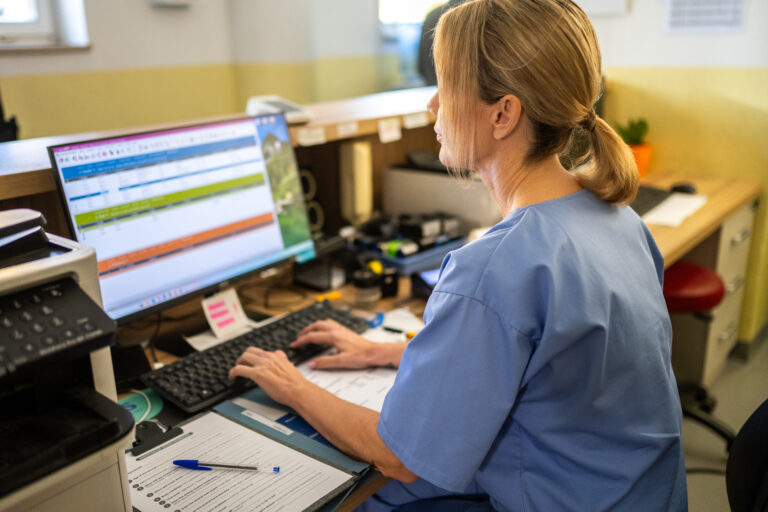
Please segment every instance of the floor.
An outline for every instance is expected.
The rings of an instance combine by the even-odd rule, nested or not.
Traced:
[[[756,344],[747,363],[733,356],[729,360],[723,372],[708,390],[717,399],[716,416],[737,430],[751,414],[768,396],[768,329],[765,329],[755,342]],[[701,426],[689,420],[683,420],[683,442],[687,468],[718,468],[724,470],[727,456],[723,441]],[[724,475],[698,474],[689,473],[687,479],[688,486],[689,508],[690,512],[706,512],[729,511]]]

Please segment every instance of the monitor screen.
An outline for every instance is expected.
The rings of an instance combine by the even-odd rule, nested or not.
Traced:
[[[95,247],[104,309],[113,318],[123,323],[212,289],[224,282],[292,257],[301,262],[315,257],[303,200],[296,161],[284,117],[278,114],[198,125],[50,147],[49,152],[65,203],[72,233],[77,241]]]

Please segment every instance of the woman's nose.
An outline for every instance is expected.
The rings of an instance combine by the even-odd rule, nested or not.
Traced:
[[[439,109],[439,100],[438,93],[435,93],[432,98],[428,101],[427,106],[427,110],[431,113],[436,116]]]

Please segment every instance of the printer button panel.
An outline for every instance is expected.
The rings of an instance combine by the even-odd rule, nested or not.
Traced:
[[[115,323],[70,277],[0,297],[0,378],[36,362],[55,358],[66,348],[67,359],[88,352],[109,344],[112,340],[116,329]]]

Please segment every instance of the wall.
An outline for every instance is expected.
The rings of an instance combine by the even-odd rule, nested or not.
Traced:
[[[125,126],[138,126],[173,120],[216,115],[233,112],[234,79],[231,69],[231,41],[229,37],[227,2],[201,2],[189,9],[153,9],[149,1],[85,0],[86,14],[91,43],[91,49],[65,52],[0,53],[0,91],[7,115],[16,115],[20,125],[20,136],[24,138],[107,129]]]
[[[247,98],[253,95],[270,94],[279,89],[286,97],[300,102],[323,101],[378,92],[388,87],[379,77],[379,35],[376,0],[294,0],[290,2],[254,2],[250,0],[231,0],[231,25],[233,29],[234,58],[238,87],[236,104],[244,106]]]
[[[741,33],[713,35],[669,35],[664,28],[664,1],[632,2],[629,15],[612,18],[596,18],[594,22],[600,40],[608,86],[605,105],[605,117],[610,123],[625,122],[629,117],[646,116],[650,127],[648,138],[654,152],[649,173],[682,173],[761,180],[768,190],[768,88],[768,33],[765,29],[765,21],[768,17],[768,0],[749,1],[745,28]],[[768,203],[764,191],[757,213],[740,333],[740,340],[750,341],[757,335],[768,319]]]
[[[154,8],[149,0],[84,0],[91,43],[91,49],[60,52],[17,53],[0,52],[0,92],[7,115],[16,115],[22,138],[147,125],[233,113],[243,111],[249,95],[280,94],[299,102],[313,102],[372,93],[388,88],[379,77],[377,0],[292,0],[288,2],[256,2],[252,0],[215,0],[195,2],[189,9]]]

